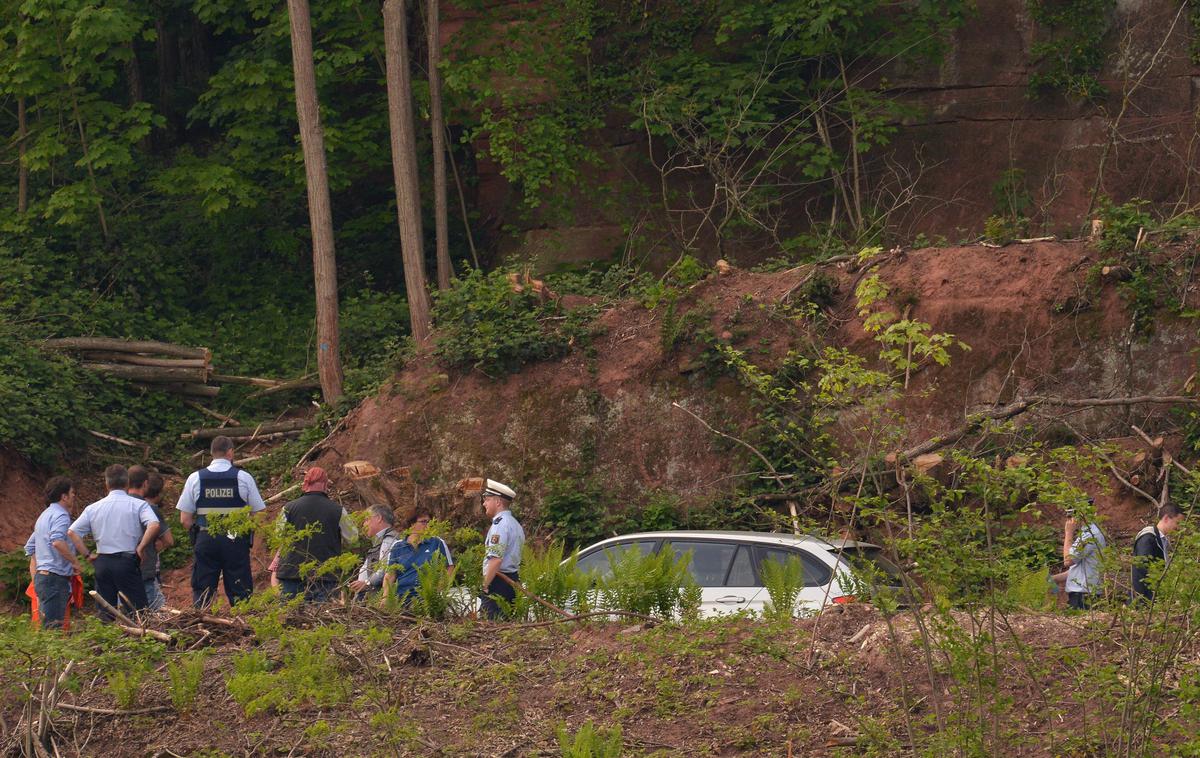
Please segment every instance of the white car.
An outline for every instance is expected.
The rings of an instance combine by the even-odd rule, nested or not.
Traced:
[[[665,531],[630,534],[603,540],[580,551],[578,561],[579,570],[604,575],[611,572],[611,561],[624,551],[635,549],[647,554],[670,549],[678,556],[690,553],[689,572],[702,589],[701,615],[706,617],[748,611],[760,613],[770,598],[761,578],[760,567],[764,561],[784,561],[794,556],[801,560],[804,571],[804,584],[796,601],[796,612],[801,615],[811,614],[830,603],[852,602],[854,589],[867,576],[882,577],[887,587],[901,587],[903,583],[900,569],[885,558],[880,547],[868,543],[849,541],[830,542],[813,536],[776,533],[729,531]]]

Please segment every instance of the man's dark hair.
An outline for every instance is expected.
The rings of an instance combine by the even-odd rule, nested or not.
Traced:
[[[163,491],[165,483],[163,477],[156,473],[150,473],[146,481],[146,487],[143,493],[143,497],[147,499],[153,499],[158,497]]]
[[[370,507],[370,512],[378,516],[389,526],[394,526],[395,522],[395,515],[393,510],[390,506],[383,504],[377,504]]]
[[[1172,518],[1177,517],[1183,514],[1182,510],[1177,504],[1169,503],[1161,506],[1158,511],[1158,517],[1160,520],[1164,518]]]
[[[129,478],[128,471],[125,466],[118,464],[113,464],[106,468],[104,474],[106,485],[110,490],[115,489],[124,489],[128,486]]]
[[[210,452],[213,457],[222,457],[227,453],[233,450],[234,446],[233,442],[228,436],[217,436],[212,441],[210,445]]]
[[[65,495],[73,489],[73,482],[69,477],[63,476],[55,476],[48,480],[45,485],[43,492],[44,500],[46,505],[57,502]]]
[[[433,512],[427,507],[423,506],[419,506],[412,511],[406,525],[410,527],[417,522],[416,521],[422,517],[426,517],[432,519],[434,516]]]
[[[151,472],[145,467],[140,465],[133,465],[128,470],[128,487],[131,489],[141,489],[147,482]]]

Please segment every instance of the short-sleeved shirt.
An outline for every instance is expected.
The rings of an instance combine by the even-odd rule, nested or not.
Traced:
[[[392,547],[388,560],[389,570],[395,570],[397,575],[396,588],[398,596],[403,597],[414,591],[418,583],[418,568],[426,564],[440,554],[444,557],[447,566],[453,565],[453,559],[447,544],[439,537],[430,537],[413,546],[407,539],[397,539]]]
[[[151,541],[144,552],[144,556],[141,567],[142,577],[144,581],[149,581],[155,579],[158,575],[160,571],[160,555],[156,547],[157,537],[156,540]],[[161,524],[160,534],[169,528],[160,509],[152,503],[151,508],[154,514]]]
[[[66,508],[59,503],[55,502],[46,507],[35,523],[34,529],[25,546],[26,556],[36,556],[36,571],[47,571],[63,576],[69,576],[75,573],[73,565],[62,556],[52,543],[58,541],[65,541],[71,554],[75,553],[74,545],[69,541],[67,532],[71,524],[70,516]]]
[[[237,476],[239,495],[250,506],[251,512],[259,512],[266,508],[253,476],[247,472],[239,469]],[[199,472],[192,472],[186,481],[176,506],[177,510],[183,513],[196,513],[196,502],[200,496],[200,483]],[[213,460],[207,468],[211,471],[218,472],[228,471],[233,465],[229,460],[219,458]]]
[[[99,554],[108,554],[134,552],[141,540],[146,527],[158,521],[149,503],[128,494],[123,490],[112,490],[106,497],[87,506],[69,529],[81,538],[92,534],[95,538]]]
[[[1106,545],[1104,536],[1097,525],[1089,523],[1082,528],[1076,536],[1070,551],[1073,562],[1069,568],[1066,583],[1066,592],[1096,593],[1100,588],[1100,564],[1101,552]]]
[[[488,561],[494,558],[500,558],[501,562],[499,570],[504,573],[514,573],[518,571],[521,560],[522,549],[525,541],[525,535],[522,527],[509,510],[503,510],[494,518],[485,538],[485,553],[483,565],[486,569]]]

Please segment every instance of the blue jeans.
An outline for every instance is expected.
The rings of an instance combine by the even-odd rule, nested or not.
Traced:
[[[34,577],[34,586],[37,597],[42,628],[47,629],[62,628],[71,592],[71,582],[70,578],[51,573],[47,574],[37,573]]]
[[[148,602],[147,608],[154,611],[159,610],[165,606],[166,600],[161,590],[161,586],[157,578],[154,579],[144,580],[145,591]]]

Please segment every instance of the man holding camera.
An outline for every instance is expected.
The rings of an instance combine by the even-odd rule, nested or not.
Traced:
[[[1106,545],[1103,533],[1094,522],[1080,520],[1072,510],[1068,512],[1064,525],[1063,560],[1067,568],[1066,589],[1069,607],[1076,610],[1088,610],[1101,588],[1101,554]]]

